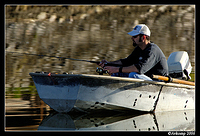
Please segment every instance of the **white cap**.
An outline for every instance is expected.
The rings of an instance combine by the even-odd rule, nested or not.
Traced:
[[[136,28],[132,29],[134,30],[128,33],[128,34],[132,36],[137,36],[135,35],[143,34],[149,36],[150,36],[150,32],[151,33],[148,27],[144,24],[140,24],[134,27]]]

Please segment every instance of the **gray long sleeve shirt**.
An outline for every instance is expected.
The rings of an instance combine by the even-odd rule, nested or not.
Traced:
[[[164,76],[168,75],[168,68],[167,61],[165,57],[165,56],[162,51],[157,45],[153,43],[149,43],[145,49],[143,50],[139,47],[137,46],[131,54],[126,58],[125,59],[121,59],[123,66],[129,66],[134,64],[138,70],[140,74],[144,74],[150,77],[151,77],[152,74]]]

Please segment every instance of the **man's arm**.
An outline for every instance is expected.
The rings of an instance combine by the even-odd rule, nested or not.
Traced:
[[[109,62],[104,59],[104,60],[101,61],[98,65],[102,67],[102,69],[105,65],[105,63],[114,64],[118,65],[122,65],[122,64],[121,60],[120,60]]]
[[[126,73],[135,72],[139,72],[137,68],[133,65],[132,66],[124,67],[122,69],[122,73]],[[104,70],[107,70],[110,75],[113,73],[115,73],[119,72],[119,68],[121,67],[106,66],[105,65]]]
[[[122,73],[126,73],[135,72],[139,72],[137,68],[136,69],[135,65],[130,65],[132,66],[124,67],[122,69]]]
[[[117,60],[117,61],[108,62],[108,63],[113,64],[122,65],[122,64],[121,60]]]

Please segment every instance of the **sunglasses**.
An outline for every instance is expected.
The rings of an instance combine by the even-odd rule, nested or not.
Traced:
[[[135,35],[137,36],[132,36],[135,38],[136,38],[140,35]]]

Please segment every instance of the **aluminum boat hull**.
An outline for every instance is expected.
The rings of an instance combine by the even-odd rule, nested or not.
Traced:
[[[32,77],[34,82],[40,98],[53,109],[59,112],[69,112],[73,108],[82,111],[89,112],[102,109],[114,110],[123,111],[127,109],[131,109],[150,112],[155,111],[169,111],[178,110],[195,109],[195,87],[193,86],[168,83],[151,81],[147,81],[138,79],[128,78],[113,77],[100,75],[89,75],[85,74],[81,75],[67,74],[29,73]]]

